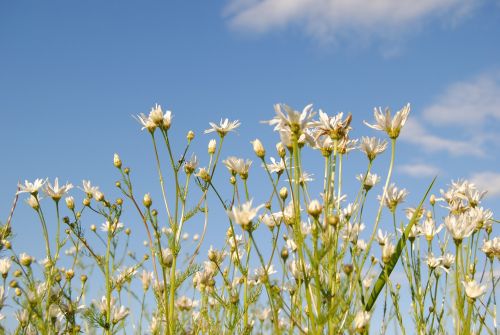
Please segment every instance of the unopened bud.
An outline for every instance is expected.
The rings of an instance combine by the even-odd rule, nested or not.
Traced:
[[[96,231],[96,227],[93,223],[90,227],[91,231],[95,232]]]
[[[119,169],[121,168],[122,164],[122,162],[118,154],[116,153],[115,152],[113,162],[115,167]]]
[[[431,195],[429,200],[431,205],[434,206],[436,202],[436,198],[434,194]]]
[[[67,204],[68,209],[73,210],[75,205],[74,202],[74,198],[71,196],[69,196],[65,198],[66,206]]]
[[[314,218],[318,218],[321,213],[323,209],[322,205],[320,204],[318,200],[314,200],[310,202],[308,208],[308,214],[312,216]]]
[[[285,147],[282,142],[278,142],[276,145],[276,149],[278,153],[278,155],[282,158],[284,158],[286,154],[286,150]]]
[[[255,140],[251,142],[253,146],[253,149],[256,155],[260,158],[264,158],[265,154],[265,149],[263,145],[259,139],[255,139]]]
[[[286,199],[288,195],[288,191],[286,187],[282,187],[279,192],[279,195],[282,200],[285,200]]]
[[[143,198],[143,202],[144,206],[148,208],[152,205],[152,201],[151,197],[149,193],[145,194]]]
[[[216,141],[217,140],[213,139],[209,141],[208,148],[208,153],[210,154],[214,154],[216,150]]]
[[[189,132],[188,130],[187,137],[186,135],[188,141],[192,141],[194,139],[195,135],[195,134],[191,129]]]

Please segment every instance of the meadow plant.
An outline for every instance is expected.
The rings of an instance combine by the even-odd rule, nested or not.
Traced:
[[[493,236],[494,214],[480,205],[485,193],[466,180],[454,181],[437,195],[432,193],[434,181],[416,192],[421,200],[412,207],[402,208],[409,192],[393,182],[397,142],[410,113],[409,103],[392,116],[389,109],[375,108],[375,123],[364,122],[388,139],[364,137],[356,141],[350,138],[352,115],[316,113],[310,104],[300,112],[284,104],[276,104],[274,117],[267,122],[279,136],[274,156],[258,138],[250,142],[258,165],[247,159],[222,154],[225,140],[241,125],[239,121],[220,120],[204,132],[217,135],[209,141],[206,156],[190,153],[195,134],[189,130],[185,140],[171,137],[173,115],[156,104],[148,115],[140,114],[136,118],[151,141],[162,199],[153,199],[150,194],[137,194],[132,170],[124,165],[118,153],[112,159],[120,180],[114,184],[121,197],[114,199],[89,181],[83,181],[78,194],[71,183],[60,184],[58,180],[38,179],[20,184],[9,218],[0,229],[1,252],[0,269],[4,283],[0,288],[0,311],[3,319],[2,333],[25,334],[126,334],[364,334],[379,332],[430,334],[498,334],[496,318],[496,287],[499,276],[495,268],[500,257],[500,239]],[[13,233],[17,228],[12,216],[21,193],[39,221],[46,254],[33,256],[17,250]],[[132,229],[121,221],[125,210],[141,222],[147,237],[145,254],[138,258],[131,243]],[[207,229],[225,230],[225,243],[216,247],[202,248]],[[322,160],[324,168],[316,186],[307,170],[311,154]],[[223,207],[228,225],[210,225],[210,207]],[[358,170],[356,192],[345,194],[346,170]],[[391,151],[386,173],[373,172],[374,163],[384,151]],[[268,187],[258,186],[252,193],[252,169],[263,169]],[[347,157],[356,149],[366,156],[365,166],[347,166]],[[198,217],[198,233],[189,244],[185,225]],[[216,174],[224,176],[229,183],[215,186]],[[379,195],[372,194],[380,183]]]

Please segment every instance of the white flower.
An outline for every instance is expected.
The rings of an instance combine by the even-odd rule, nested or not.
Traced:
[[[275,104],[274,107],[276,115],[273,119],[264,122],[270,125],[275,125],[274,131],[286,130],[285,131],[294,133],[298,134],[302,134],[304,130],[316,124],[317,123],[311,120],[314,115],[312,111],[312,104],[307,105],[302,112],[295,111],[287,105],[283,104]],[[286,114],[282,111],[285,110]]]
[[[374,109],[374,116],[377,123],[373,125],[369,124],[365,121],[363,122],[369,127],[378,130],[385,131],[391,139],[396,139],[399,135],[400,131],[405,124],[409,114],[410,110],[410,104],[408,103],[391,118],[391,113],[389,108],[385,108],[385,114],[380,107]]]
[[[242,229],[246,230],[246,229],[250,228],[250,224],[257,214],[257,212],[265,205],[263,204],[252,209],[252,200],[251,200],[239,206],[233,206],[233,208],[227,212],[230,219],[234,222],[242,226]]]
[[[149,289],[151,282],[153,278],[153,273],[145,270],[143,270],[143,272],[141,274],[141,279],[143,290],[146,291]]]
[[[346,225],[342,236],[344,240],[348,240],[353,243],[356,243],[360,233],[364,230],[365,226],[363,223],[360,224],[356,222],[355,224],[351,224],[349,221]]]
[[[83,191],[83,192],[87,194],[87,196],[93,197],[98,191],[99,193],[99,187],[97,186],[92,186],[90,181],[84,180],[82,182],[83,188],[78,187]]]
[[[239,174],[242,179],[246,179],[248,176],[249,169],[252,163],[252,161],[247,159],[246,162],[244,159],[235,157],[234,156],[230,156],[225,160],[223,160],[223,162],[230,172],[232,174]]]
[[[5,279],[11,267],[12,262],[7,258],[3,258],[1,259],[0,260],[0,272]]]
[[[233,131],[240,126],[240,124],[239,120],[231,121],[230,120],[226,118],[223,122],[222,118],[219,125],[218,125],[212,122],[209,122],[211,128],[208,129],[204,131],[205,134],[213,132],[217,132],[221,137],[224,137],[228,132]]]
[[[187,161],[185,161],[184,166],[184,170],[186,173],[187,174],[191,174],[195,171],[198,166],[199,163],[198,162],[196,155],[192,154],[191,159]]]
[[[482,295],[486,292],[486,285],[481,285],[474,280],[470,281],[467,282],[463,281],[461,282],[464,286],[466,295],[471,299],[475,299]]]
[[[388,243],[389,243],[392,236],[392,234],[386,233],[384,234],[381,229],[378,229],[377,235],[375,238],[379,244],[379,245],[383,246]]]
[[[190,310],[198,305],[198,301],[194,301],[191,299],[185,296],[181,296],[175,301],[175,305],[182,311],[188,311]]]
[[[54,200],[58,201],[65,194],[71,189],[73,188],[73,185],[69,183],[64,184],[66,185],[59,186],[58,178],[56,178],[53,186],[48,180],[43,191],[50,197]]]
[[[281,175],[285,169],[286,167],[285,162],[282,158],[278,163],[273,157],[270,157],[271,163],[269,164],[265,164],[270,173],[276,173],[279,175]]]
[[[319,121],[317,125],[317,129],[319,130],[319,135],[328,135],[332,139],[340,139],[346,137],[348,133],[351,128],[350,125],[352,118],[351,114],[348,115],[345,120],[342,121],[343,113],[341,112],[332,117],[330,117],[325,113],[321,110],[319,110]]]
[[[209,142],[208,147],[208,152],[209,154],[213,154],[215,153],[217,144],[215,139],[211,139]]]
[[[115,324],[121,321],[126,318],[129,314],[130,313],[129,309],[124,306],[120,306],[118,309],[118,307],[114,307],[112,310],[112,322]]]
[[[470,217],[465,213],[458,215],[452,215],[454,214],[449,215],[444,219],[446,227],[453,238],[457,242],[461,242],[465,238],[469,237],[473,233],[475,229],[475,224],[470,219]]]
[[[403,202],[408,194],[408,193],[405,188],[400,190],[394,185],[396,184],[391,184],[387,189],[384,196],[382,200],[385,206],[387,206],[391,211],[395,211],[397,205]]]
[[[363,153],[365,153],[369,161],[373,161],[376,157],[378,155],[386,150],[387,146],[387,142],[379,139],[375,137],[362,137],[361,142],[359,148]]]
[[[119,222],[115,222],[112,224],[111,225],[109,221],[107,221],[101,225],[101,230],[104,232],[109,232],[114,233],[124,227],[123,223]]]
[[[421,226],[420,230],[422,235],[426,238],[427,241],[432,241],[435,235],[436,235],[442,230],[443,226],[441,225],[436,228],[435,222],[433,218],[429,217],[428,216]]]
[[[500,258],[500,239],[499,237],[495,237],[494,239],[486,241],[487,240],[483,241],[483,245],[480,249],[489,257],[495,257]]]
[[[380,177],[379,176],[375,174],[371,174],[369,171],[367,174],[368,175],[360,174],[356,177],[363,185],[364,189],[368,191],[369,190],[380,181]]]
[[[356,315],[354,319],[354,324],[355,330],[361,333],[366,329],[370,322],[371,315],[369,312],[363,311],[359,311]]]
[[[281,219],[280,215],[272,214],[270,215],[267,214],[260,216],[260,220],[268,227],[271,229],[272,229],[276,226],[281,224]]]
[[[24,193],[29,193],[33,195],[36,195],[41,187],[43,186],[46,181],[47,180],[39,179],[37,178],[33,183],[26,180],[25,181],[24,185],[19,183],[18,185],[19,191],[18,189],[17,194]]]
[[[260,283],[264,283],[267,282],[268,278],[268,276],[274,274],[278,272],[274,269],[274,265],[272,263],[270,266],[265,269],[263,268],[265,267],[260,267],[254,270],[255,278],[256,281]]]
[[[395,245],[393,245],[391,241],[386,241],[382,248],[382,259],[384,263],[389,263],[389,262],[393,255],[395,251]]]
[[[142,126],[141,130],[147,129],[150,132],[154,132],[157,126],[153,120],[151,120],[151,118],[142,113],[138,114],[140,115],[134,116],[134,117]]]

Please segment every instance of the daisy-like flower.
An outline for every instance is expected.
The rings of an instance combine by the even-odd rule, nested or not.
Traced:
[[[363,174],[359,174],[356,178],[363,184],[363,188],[367,191],[368,191],[381,180],[379,176],[375,174],[371,174],[369,171],[366,176]]]
[[[342,236],[344,240],[348,240],[353,243],[356,243],[360,233],[365,229],[365,226],[362,222],[361,224],[357,223],[352,224],[349,221],[346,225]]]
[[[7,277],[9,270],[10,272],[11,265],[12,263],[10,259],[6,258],[2,258],[1,260],[0,258],[0,273],[1,273],[3,278],[5,279]]]
[[[481,285],[474,280],[466,282],[467,281],[461,281],[464,286],[466,295],[471,299],[475,300],[486,292],[486,285]]]
[[[114,306],[112,310],[112,320],[113,324],[115,324],[121,321],[126,318],[129,314],[130,313],[129,309],[122,305],[123,306],[118,307]]]
[[[317,137],[315,136],[313,147],[314,148],[320,150],[322,155],[325,157],[329,157],[332,153],[334,151],[335,143],[329,136],[321,136]]]
[[[500,258],[500,239],[499,237],[495,237],[495,238],[491,240],[483,241],[483,245],[481,249],[486,255],[487,256],[491,258],[495,257]]]
[[[475,223],[477,229],[485,228],[487,230],[492,227],[493,221],[493,213],[489,210],[485,209],[482,207],[474,207],[469,210],[469,214],[471,218]]]
[[[243,159],[232,156],[230,157],[229,157],[225,160],[223,162],[228,169],[232,175],[239,174],[242,179],[247,179],[248,175],[249,169],[252,163],[252,161],[247,159],[246,161]]]
[[[433,270],[442,265],[442,258],[440,257],[435,257],[433,253],[431,252],[427,257],[426,262],[429,267],[429,268]]]
[[[274,131],[286,130],[289,132],[299,135],[303,133],[307,129],[317,124],[311,119],[314,115],[312,110],[314,105],[310,104],[308,105],[300,112],[297,111],[285,104],[275,104],[274,107],[276,115],[273,119],[263,122],[271,125],[275,125]]]
[[[421,235],[423,235],[428,242],[432,241],[435,235],[436,235],[442,230],[443,226],[441,225],[440,224],[437,228],[435,222],[435,221],[432,217],[427,217],[424,221],[421,226]]]
[[[274,157],[270,157],[271,164],[265,164],[270,173],[276,173],[279,175],[281,175],[284,171],[286,168],[285,161],[281,158],[279,162],[274,159]]]
[[[392,257],[395,252],[395,245],[390,241],[388,239],[382,247],[382,259],[384,263],[389,263]]]
[[[134,117],[142,126],[141,130],[147,129],[150,133],[153,133],[155,130],[157,126],[153,120],[148,116],[142,113],[138,114],[140,115],[134,116]]]
[[[455,256],[449,253],[446,253],[442,258],[441,263],[445,270],[449,270],[455,261]]]
[[[307,182],[310,182],[314,180],[312,177],[313,177],[313,174],[310,174],[304,171],[303,171],[300,177],[299,178],[299,184],[303,185],[304,184]],[[295,183],[295,179],[292,178],[291,181],[293,183]],[[286,181],[290,181],[288,178]]]
[[[261,216],[260,217],[260,221],[265,224],[268,228],[272,229],[276,226],[281,224],[281,217],[275,214],[271,214],[271,215],[266,214]]]
[[[365,311],[359,311],[356,315],[354,319],[354,325],[355,331],[361,334],[364,333],[370,322],[371,315],[369,312]]]
[[[68,192],[69,190],[73,188],[73,186],[71,183],[67,183],[64,185],[59,186],[59,183],[58,178],[56,178],[53,186],[48,180],[45,186],[44,191],[45,192],[47,196],[51,197],[52,199],[56,201],[60,200],[62,196]]]
[[[408,116],[410,112],[410,104],[408,103],[391,118],[391,113],[389,108],[385,108],[385,114],[380,107],[374,109],[374,116],[377,123],[373,125],[369,124],[365,121],[363,122],[369,127],[378,130],[385,131],[391,139],[396,139],[399,135],[401,130],[405,124],[407,120]]]
[[[258,206],[254,208],[252,206],[252,200],[251,200],[239,206],[233,206],[233,208],[226,212],[231,220],[239,225],[241,225],[242,229],[247,230],[251,228],[251,224],[257,213],[265,205],[263,204]]]
[[[394,185],[396,184],[391,184],[387,189],[383,198],[381,199],[379,196],[379,200],[382,200],[385,206],[392,212],[396,210],[397,205],[403,202],[408,194],[408,193],[405,188],[400,190]]]
[[[94,196],[98,191],[99,193],[99,187],[97,186],[92,186],[90,181],[84,180],[82,182],[82,186],[84,187],[78,187],[89,197],[94,197]]]
[[[383,246],[388,243],[389,243],[391,238],[392,234],[387,233],[383,233],[381,229],[378,229],[377,235],[375,238],[379,244],[379,245]]]
[[[37,196],[30,195],[28,199],[25,200],[25,201],[29,206],[35,210],[38,210],[40,206],[39,200],[40,202],[41,198],[39,197],[35,197]]]
[[[196,155],[192,154],[191,159],[185,162],[184,165],[184,170],[186,174],[191,174],[195,171],[198,166],[198,161]]]
[[[325,113],[321,110],[319,110],[319,121],[317,125],[318,130],[320,135],[328,135],[332,139],[341,139],[347,136],[348,133],[351,128],[350,125],[352,119],[352,115],[350,114],[342,121],[343,113],[341,112],[332,117],[330,117]]]
[[[161,125],[164,130],[168,130],[170,128],[173,116],[171,111],[169,110],[164,114],[163,119]]]
[[[33,183],[28,181],[29,180],[25,180],[24,185],[20,183],[18,185],[19,191],[18,189],[17,194],[24,193],[29,193],[32,195],[36,195],[41,187],[45,184],[46,180],[40,179],[37,178]]]
[[[385,151],[387,147],[387,142],[379,139],[375,137],[362,137],[361,142],[359,148],[363,153],[365,153],[369,161],[373,161],[376,157],[378,155]]]
[[[175,305],[182,311],[188,311],[192,309],[194,307],[198,306],[198,301],[194,300],[194,301],[186,296],[181,296],[175,301]]]
[[[455,215],[452,214],[445,217],[444,222],[445,225],[452,237],[457,244],[461,243],[462,240],[470,236],[474,232],[475,228],[475,224],[471,221],[469,216],[465,213],[461,213],[463,214]]]
[[[120,230],[124,227],[123,223],[119,222],[116,222],[112,224],[108,221],[107,221],[101,225],[101,230],[104,232],[111,232],[112,234]]]
[[[260,267],[254,270],[255,278],[256,281],[260,283],[266,283],[268,280],[269,275],[271,275],[276,273],[278,272],[274,269],[274,265],[272,263],[270,266],[265,269],[264,267]]]
[[[228,121],[230,120],[226,118],[225,120],[221,120],[219,125],[216,124],[212,122],[209,122],[211,128],[208,129],[204,131],[205,134],[213,132],[217,132],[221,137],[223,137],[229,132],[233,131],[240,126],[241,123],[237,120],[233,121]]]
[[[144,269],[140,276],[143,289],[145,292],[148,291],[149,288],[152,280],[153,280],[153,273],[151,272],[149,272]]]
[[[356,144],[357,146],[358,139],[350,139],[347,137],[345,137],[338,141],[338,153],[343,155],[357,148]]]
[[[151,108],[151,110],[148,118],[157,126],[161,126],[163,121],[163,112],[161,106],[157,104],[155,104],[155,106]]]

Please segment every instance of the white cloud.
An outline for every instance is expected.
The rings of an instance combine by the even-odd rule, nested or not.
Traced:
[[[427,164],[423,163],[417,163],[413,164],[404,164],[397,167],[397,170],[402,173],[410,176],[418,178],[429,177],[434,177],[440,173],[440,169],[432,165]]]
[[[481,141],[477,138],[472,138],[467,140],[451,139],[444,136],[433,135],[429,130],[425,128],[417,118],[409,116],[410,117],[401,134],[401,138],[402,140],[416,145],[422,149],[432,153],[445,151],[454,156],[467,156],[469,155],[479,157],[485,156],[485,152]]]
[[[428,18],[445,18],[453,23],[461,17],[470,13],[480,0],[398,0],[298,0],[230,0],[225,12],[229,19],[231,26],[242,30],[259,33],[263,33],[276,29],[281,29],[291,25],[297,26],[313,36],[323,39],[331,39],[347,33],[354,33],[358,35],[377,35],[384,38],[390,35],[396,35],[405,30],[413,29]]]
[[[482,125],[490,120],[496,121],[500,121],[500,73],[497,72],[483,74],[471,80],[455,83],[448,87],[443,94],[439,96],[433,104],[424,109],[423,114],[425,119],[435,124],[444,125],[474,126],[476,127]]]
[[[500,173],[497,172],[485,171],[482,172],[474,173],[470,178],[471,181],[476,184],[479,189],[488,191],[489,196],[500,196]]]

